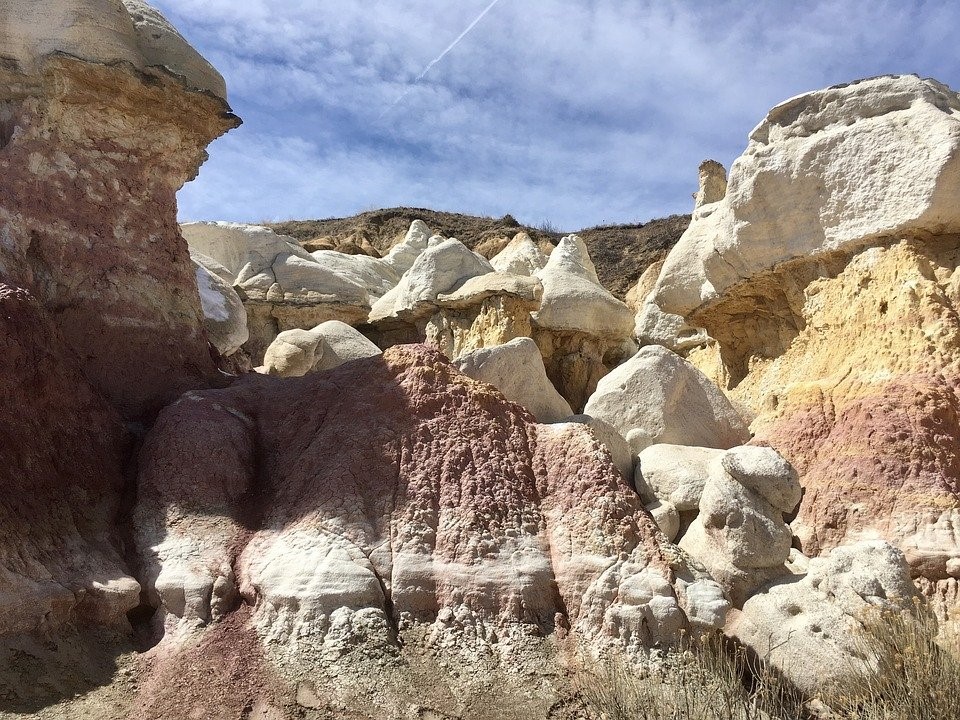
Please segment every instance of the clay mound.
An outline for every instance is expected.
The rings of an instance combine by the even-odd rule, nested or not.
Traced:
[[[349,362],[330,372],[289,379],[247,375],[228,389],[191,393],[162,412],[142,451],[136,529],[149,594],[169,627],[208,622],[228,615],[240,599],[253,608],[251,620],[263,641],[302,662],[310,647],[334,654],[362,640],[389,645],[416,623],[434,623],[460,633],[470,642],[482,642],[522,625],[543,631],[572,626],[588,639],[610,636],[636,646],[672,639],[686,621],[671,585],[673,578],[658,529],[589,430],[579,425],[543,426],[490,386],[465,378],[437,352],[423,346],[397,346],[378,356]]]

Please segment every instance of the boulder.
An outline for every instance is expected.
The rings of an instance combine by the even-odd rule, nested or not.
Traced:
[[[102,64],[125,62],[142,71],[152,68],[164,68],[181,79],[188,89],[208,92],[220,98],[226,98],[226,87],[222,77],[177,31],[157,10],[141,0],[65,0],[32,2],[28,8],[20,7],[16,0],[0,0],[0,14],[9,20],[3,35],[2,55],[15,60],[26,72],[35,72],[45,58],[57,51],[88,62]]]
[[[530,311],[539,308],[543,288],[537,278],[493,272],[469,278],[453,292],[440,294],[436,302],[437,309],[426,324],[423,332],[426,342],[441,350],[448,358],[456,359],[477,349],[501,345],[519,337],[529,337],[532,333]]]
[[[630,337],[633,327],[633,317],[626,305],[611,294],[601,284],[584,242],[575,234],[563,238],[551,254],[545,267],[536,274],[543,283],[544,291],[541,307],[533,316],[539,327],[546,329],[584,333],[599,338],[620,340]]]
[[[678,544],[706,568],[712,577],[724,587],[734,605],[739,607],[756,588],[773,578],[788,573],[785,564],[791,552],[792,534],[783,517],[784,511],[770,503],[766,497],[728,473],[723,462],[724,454],[718,462],[713,462],[699,501],[699,512]],[[751,472],[750,477],[753,485],[760,485],[755,481],[761,472]],[[793,487],[787,492],[800,491],[794,474]]]
[[[736,285],[790,261],[838,251],[854,252],[877,238],[920,232],[938,234],[960,231],[960,212],[954,199],[960,192],[960,97],[944,84],[910,74],[866,79],[800,95],[775,106],[751,133],[747,149],[732,165],[726,194],[720,202],[702,206],[666,261],[656,288],[656,302],[664,311],[685,317],[702,306],[715,302]]]
[[[218,276],[199,263],[194,261],[196,281],[200,297],[206,332],[209,339],[220,355],[225,357],[234,354],[249,338],[246,311],[236,291]]]
[[[698,511],[703,491],[713,467],[725,454],[724,450],[662,443],[649,446],[639,453],[635,472],[635,485],[641,494],[650,501],[657,499],[671,502],[679,512]]]
[[[862,682],[878,669],[877,659],[865,654],[863,623],[879,621],[878,611],[904,612],[911,608],[916,591],[910,580],[907,564],[902,553],[885,541],[869,540],[835,548],[827,555],[811,559],[806,574],[788,576],[770,583],[745,603],[741,612],[732,614],[725,631],[750,647],[803,692],[813,695],[827,691],[842,691],[845,683]]]
[[[796,471],[783,456],[770,447],[752,446],[741,446],[729,450],[720,458],[723,469],[744,486],[762,496],[774,507],[784,513],[791,513],[801,501],[801,488]]]
[[[356,329],[340,321],[331,320],[314,327],[310,332],[319,336],[318,351],[320,355],[314,366],[313,371],[320,372],[338,367],[344,363],[381,354],[381,350]]]
[[[283,377],[300,377],[311,371],[322,354],[324,348],[318,347],[320,340],[318,335],[308,330],[293,329],[280,332],[267,349],[264,355],[264,364],[256,370],[265,374]]]
[[[284,377],[299,377],[311,372],[320,372],[334,368],[346,362],[380,354],[381,350],[354,328],[340,321],[332,320],[321,324],[309,330],[296,329],[280,332],[265,353],[263,366],[256,368],[259,373]]]
[[[607,422],[619,430],[636,454],[652,444],[663,443],[718,448],[727,448],[744,443],[750,437],[746,424],[720,390],[686,360],[660,346],[648,346],[600,380],[596,391],[587,402],[584,412]]]
[[[531,338],[517,338],[503,345],[475,350],[459,358],[454,364],[467,376],[490,384],[500,390],[507,399],[523,406],[541,423],[557,422],[573,414],[569,405],[557,392],[547,377],[539,351]]]
[[[0,5],[4,28],[0,41],[0,56],[11,60],[0,67],[0,225],[0,276],[26,289],[47,309],[68,347],[82,359],[85,376],[130,419],[155,410],[183,390],[211,384],[219,375],[209,352],[194,269],[177,229],[175,194],[204,161],[208,143],[240,123],[226,103],[222,78],[152,9],[140,3],[115,0],[41,0],[26,4],[4,0]]]
[[[512,240],[499,252],[490,259],[491,264],[497,272],[528,276],[533,276],[546,266],[548,258],[526,233],[521,232],[516,234]]]
[[[574,422],[583,424],[589,427],[598,441],[609,451],[611,459],[626,480],[632,481],[634,477],[634,460],[631,448],[615,428],[605,421],[584,414],[580,414],[564,418],[563,422]],[[654,498],[643,498],[648,501]]]

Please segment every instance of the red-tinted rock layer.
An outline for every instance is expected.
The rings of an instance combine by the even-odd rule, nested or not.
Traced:
[[[263,376],[244,376],[228,389],[190,393],[162,412],[141,454],[137,532],[149,591],[171,628],[183,619],[204,622],[227,615],[241,598],[253,608],[252,621],[265,641],[297,653],[312,645],[333,652],[345,636],[372,635],[386,641],[418,621],[471,627],[478,639],[518,623],[536,627],[572,626],[588,637],[612,636],[632,645],[672,639],[685,621],[671,586],[673,574],[659,544],[665,540],[590,431],[581,425],[543,426],[489,386],[465,378],[438,353],[422,346],[398,346],[379,356],[355,361],[323,374],[282,380]]]
[[[24,290],[0,284],[0,521],[0,634],[37,631],[50,634],[65,622],[126,624],[125,612],[138,604],[139,585],[128,575],[116,544],[111,539],[121,486],[124,443],[120,422],[114,411],[91,388],[37,302]]]
[[[0,65],[0,233],[0,277],[29,289],[47,310],[94,386],[130,416],[156,409],[184,389],[208,384],[217,373],[207,345],[193,269],[176,221],[175,192],[196,173],[209,142],[238,123],[223,100],[211,94],[186,90],[182,80],[161,69],[137,70],[127,63],[100,64],[52,54],[26,74],[14,62]]]

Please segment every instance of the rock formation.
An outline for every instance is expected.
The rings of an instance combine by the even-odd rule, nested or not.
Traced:
[[[661,443],[726,448],[745,442],[750,437],[745,423],[720,390],[692,365],[675,354],[659,346],[648,346],[604,377],[587,403],[584,412],[607,422],[617,429],[636,453],[651,445]]]
[[[228,357],[237,352],[249,339],[246,310],[237,292],[221,276],[216,274],[195,259],[194,263],[196,283],[198,289],[207,337],[221,356]]]
[[[800,96],[772,109],[730,171],[705,161],[692,224],[667,260],[641,277],[626,306],[601,285],[583,239],[568,235],[548,254],[507,215],[480,253],[415,221],[398,244],[372,245],[373,231],[303,245],[263,227],[220,222],[175,224],[175,191],[196,172],[209,141],[236,125],[221,78],[154,9],[138,0],[0,2],[0,713],[136,718],[463,717],[507,692],[515,715],[572,719],[568,672],[587,658],[643,659],[651,647],[669,648],[687,632],[723,632],[748,646],[806,693],[849,680],[851,662],[870,674],[879,665],[861,654],[857,633],[871,611],[902,612],[919,587],[945,616],[960,594],[960,97],[935,81],[904,76],[875,78]]]
[[[800,487],[795,470],[770,448],[746,446],[729,450],[711,465],[699,499],[698,514],[680,540],[680,547],[701,563],[724,588],[734,605],[738,607],[760,586],[769,580],[787,574],[785,564],[790,554],[792,534],[783,516],[793,511],[800,499]]]
[[[308,329],[328,320],[339,320],[355,325],[365,320],[370,308],[370,286],[380,291],[392,271],[368,267],[351,256],[319,253],[311,255],[290,238],[281,237],[264,227],[222,222],[186,223],[180,227],[192,252],[214,260],[231,275],[230,282],[241,295],[246,312],[249,339],[245,346],[254,363],[259,363],[269,345],[280,332],[297,329]]]
[[[726,169],[719,163],[712,160],[704,160],[699,167],[699,188],[694,197],[696,210],[705,205],[721,201],[725,196],[727,188]]]
[[[48,311],[68,346],[77,354],[91,383],[130,416],[154,409],[188,387],[207,384],[217,373],[208,351],[193,269],[176,225],[175,192],[196,173],[209,142],[239,123],[224,100],[226,94],[222,78],[151,8],[139,2],[77,0],[31,3],[28,11],[20,3],[4,0],[0,7],[4,25],[0,39],[0,185],[0,274],[6,281],[28,289]]]
[[[320,372],[334,368],[346,362],[380,354],[380,349],[354,328],[340,321],[330,320],[309,330],[294,329],[281,332],[268,347],[264,356],[264,364],[256,370],[265,374],[283,377],[299,377],[311,372]]]
[[[863,623],[885,622],[881,612],[905,612],[913,609],[911,599],[916,595],[903,554],[884,541],[862,541],[836,548],[824,556],[811,559],[805,574],[786,577],[772,583],[747,601],[741,612],[732,611],[728,627],[730,634],[747,644],[803,691],[813,694],[826,688],[842,693],[845,686],[876,670],[877,659],[865,653]]]
[[[0,455],[0,489],[0,641],[8,634],[34,632],[53,634],[69,623],[126,625],[126,612],[139,604],[140,587],[126,569],[113,525],[119,506],[127,439],[116,411],[92,389],[42,306],[24,290],[0,284]]]
[[[552,385],[547,377],[539,351],[533,339],[521,337],[499,346],[478,349],[459,358],[455,364],[468,377],[491,384],[503,393],[506,398],[523,406],[541,423],[556,422],[573,415],[569,405]]]
[[[518,275],[534,275],[546,266],[548,258],[526,233],[519,233],[499,252],[489,260],[496,271]]]
[[[588,429],[580,424],[541,425],[490,387],[461,376],[441,355],[422,346],[405,346],[322,373],[284,381],[257,375],[244,376],[227,389],[188,394],[164,411],[143,446],[135,530],[148,597],[167,627],[166,654],[175,653],[186,629],[226,618],[241,601],[252,610],[249,622],[258,640],[291,676],[337,661],[357,645],[389,649],[427,627],[463,647],[513,647],[514,655],[530,642],[529,631],[572,631],[583,641],[641,647],[652,642],[672,642],[688,621],[703,626],[722,622],[724,606],[720,592],[670,554],[649,515]],[[254,496],[265,499],[254,513],[244,499]]]
[[[883,537],[904,551],[918,586],[944,604],[957,603],[960,549],[956,538],[960,509],[960,458],[954,450],[960,434],[957,405],[958,371],[956,274],[960,225],[960,97],[941,84],[911,76],[886,76],[806,94],[775,107],[753,133],[746,151],[733,165],[725,199],[701,209],[663,267],[654,295],[659,307],[705,329],[717,344],[688,357],[724,386],[731,398],[757,416],[751,426],[758,438],[781,451],[799,471],[805,491],[793,528],[805,553],[811,556],[862,537]]]

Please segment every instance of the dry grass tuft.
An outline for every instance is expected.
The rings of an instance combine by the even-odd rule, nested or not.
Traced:
[[[719,636],[710,634],[694,645],[669,653],[662,663],[644,672],[620,662],[610,661],[579,679],[577,688],[586,703],[604,720],[783,720],[806,719],[800,695],[767,666],[755,659],[742,647],[732,645]]]
[[[960,720],[960,632],[943,633],[932,613],[918,603],[914,613],[879,611],[863,619],[863,655],[869,659],[851,667],[851,679],[844,687],[816,699],[805,698],[774,670],[742,648],[716,636],[707,636],[699,643],[669,653],[663,662],[648,669],[637,668],[620,661],[609,661],[578,677],[577,689],[584,702],[603,720],[917,720]]]
[[[862,671],[841,693],[831,698],[830,704],[839,717],[861,720],[957,720],[960,716],[960,637],[955,630],[941,631],[935,617],[918,602],[913,613],[878,611],[864,619],[863,651],[865,655],[875,660],[877,672]]]

